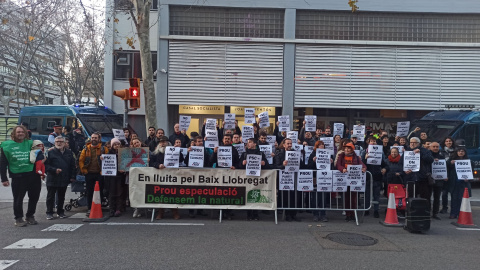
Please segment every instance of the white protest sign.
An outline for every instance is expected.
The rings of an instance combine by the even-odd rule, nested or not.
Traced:
[[[271,154],[272,154],[273,149],[272,145],[259,145],[259,150],[264,153],[267,160],[269,164],[273,164],[273,158]]]
[[[245,108],[244,111],[244,120],[245,124],[254,124],[255,122],[255,109],[253,108]]]
[[[299,170],[300,164],[301,152],[297,151],[286,151],[285,160],[287,160],[287,166],[285,166],[285,171],[292,172],[296,172]]]
[[[297,191],[313,191],[313,171],[311,170],[300,170],[297,175]]]
[[[112,129],[113,135],[114,133],[114,138],[116,138],[121,141],[126,141],[125,135],[123,130],[121,129]]]
[[[217,130],[206,130],[205,133],[205,139],[204,143],[206,148],[214,148],[218,146],[219,144],[218,139]]]
[[[179,147],[168,146],[165,148],[164,161],[164,166],[167,168],[177,168],[179,167],[180,149]]]
[[[412,151],[405,151],[404,154],[404,163],[403,170],[406,171],[410,170],[414,172],[418,172],[420,169],[420,153],[415,153]]]
[[[320,171],[317,171],[316,177],[317,181],[317,191],[320,192],[331,192],[332,190],[332,171],[330,170],[324,170]]]
[[[366,178],[366,173],[362,173],[362,165],[349,165],[347,168],[347,185],[351,187],[364,187],[361,189],[355,189],[355,191],[365,192]]]
[[[104,154],[100,156],[104,157],[103,158],[102,163],[102,176],[116,176],[117,172],[117,158],[116,154]]]
[[[455,168],[458,180],[460,181],[463,180],[472,180],[474,179],[470,160],[455,160]]]
[[[342,123],[334,123],[333,134],[333,136],[340,135],[343,139],[344,129],[344,124]]]
[[[354,125],[353,128],[353,135],[357,135],[358,141],[364,141],[365,133],[365,125]]]
[[[261,172],[261,166],[262,156],[260,155],[247,155],[246,162],[247,160],[246,169],[246,175],[249,176],[260,176]]]
[[[206,131],[211,130],[216,130],[216,119],[206,119],[205,129]]]
[[[275,136],[269,135],[267,137],[267,141],[270,145],[275,146],[276,138]]]
[[[319,170],[330,170],[331,165],[330,160],[331,159],[330,154],[330,150],[324,149],[316,149],[316,168]]]
[[[217,148],[217,166],[219,167],[223,167],[228,168],[232,167],[232,147],[228,146],[221,146]]]
[[[282,170],[280,171],[279,186],[279,190],[294,190],[294,172],[289,172]]]
[[[188,152],[188,148],[180,148],[180,152],[183,156],[185,158],[187,156]],[[178,165],[181,167],[185,167],[188,165],[185,162],[185,160],[183,161]]]
[[[228,113],[224,114],[224,121],[223,128],[226,129],[235,129],[235,114],[231,113]]]
[[[382,161],[383,147],[383,145],[368,145],[368,153],[367,164],[376,165],[381,165]]]
[[[334,142],[333,137],[321,137],[320,140],[324,142],[325,148],[326,149],[328,149],[334,151]]]
[[[305,131],[311,131],[315,132],[316,130],[316,126],[317,116],[315,115],[305,115]]]
[[[343,173],[337,170],[334,170],[332,174],[332,178],[333,180],[332,182],[333,190],[331,191],[336,192],[346,192],[347,190],[347,173]]]
[[[404,146],[392,146],[391,145],[390,150],[393,148],[397,148],[399,152],[400,155],[403,155],[404,150],[403,152]]]
[[[180,115],[179,118],[179,126],[180,130],[188,130],[188,129],[190,125],[191,120],[191,116]]]
[[[301,151],[303,150],[303,146],[302,144],[292,143],[292,149],[294,149],[294,151]]]
[[[270,126],[269,120],[268,111],[267,111],[260,113],[259,116],[260,121],[259,122],[259,127],[262,128]]]
[[[410,122],[408,121],[404,121],[406,122],[397,122],[397,131],[396,136],[403,137],[408,135],[410,127]]]
[[[237,144],[233,145],[233,147],[235,147],[238,153],[239,157],[241,157],[241,156],[245,151],[245,145],[243,143]]]
[[[305,156],[305,161],[304,159],[305,165],[308,165],[308,161],[310,156],[314,149],[314,146],[304,146]]]
[[[297,143],[298,141],[298,131],[289,131],[286,133],[286,137],[292,140],[293,143]]]
[[[243,126],[242,129],[242,141],[243,143],[247,143],[248,139],[253,138],[254,138],[254,130],[253,126]]]
[[[434,161],[432,164],[432,178],[436,180],[443,180],[448,178],[447,172],[446,161],[447,160],[441,159],[443,160]]]
[[[289,131],[290,129],[290,124],[289,115],[281,115],[283,116],[278,116],[278,118],[279,126],[278,124],[279,131]]]
[[[204,166],[204,147],[198,146],[191,146],[190,149],[188,156],[189,156],[188,165],[188,167],[192,167],[203,168]]]

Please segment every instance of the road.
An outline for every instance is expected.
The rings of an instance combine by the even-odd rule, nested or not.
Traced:
[[[19,228],[13,226],[12,205],[8,198],[9,188],[0,188],[0,224],[2,231],[0,242],[0,269],[170,269],[294,269],[386,269],[390,268],[423,269],[476,269],[478,265],[477,249],[480,243],[480,231],[458,230],[444,214],[441,221],[432,221],[431,230],[425,234],[412,234],[400,228],[383,227],[373,216],[366,217],[360,226],[345,221],[340,212],[328,212],[330,221],[325,223],[315,223],[311,221],[311,214],[302,213],[303,222],[280,222],[275,226],[273,214],[261,216],[261,221],[245,221],[245,212],[237,211],[234,220],[220,222],[210,217],[189,219],[185,210],[181,211],[182,219],[174,220],[167,215],[166,219],[151,223],[146,217],[135,219],[131,217],[132,211],[122,217],[109,219],[106,223],[97,224],[81,222],[86,208],[76,208],[68,214],[75,216],[65,219],[45,220],[44,193],[38,206],[37,215],[38,225]],[[352,233],[361,234],[363,243],[370,237],[378,242],[369,246],[358,246],[339,244],[327,239],[333,233]],[[480,207],[472,203],[474,223],[480,224]],[[24,249],[28,243],[25,239],[39,239],[34,242],[36,248]],[[19,241],[25,241],[21,249],[10,249]],[[59,229],[68,231],[49,231],[53,226],[64,225]]]

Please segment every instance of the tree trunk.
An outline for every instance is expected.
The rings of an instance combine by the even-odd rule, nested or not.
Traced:
[[[155,90],[153,77],[152,58],[150,47],[149,24],[149,20],[151,0],[132,0],[135,8],[136,29],[137,29],[138,40],[140,45],[140,50],[141,64],[143,84],[145,104],[145,113],[146,127],[153,126],[157,126],[155,99]]]

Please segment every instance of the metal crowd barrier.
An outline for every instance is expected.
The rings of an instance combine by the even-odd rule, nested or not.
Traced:
[[[295,180],[295,190],[291,191],[278,191],[277,202],[277,210],[283,210],[283,215],[282,219],[285,219],[285,210],[299,210],[308,211],[306,210],[318,211],[322,210],[327,211],[354,211],[356,224],[359,225],[359,210],[363,216],[364,212],[370,210],[373,203],[378,204],[379,202],[373,201],[373,180],[372,175],[368,170],[367,172],[365,192],[319,192],[315,191],[305,192],[296,190],[297,182]],[[275,214],[275,222],[277,225],[277,211]]]

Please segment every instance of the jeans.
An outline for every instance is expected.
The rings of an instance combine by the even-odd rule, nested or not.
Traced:
[[[23,208],[23,199],[28,192],[29,201],[28,202],[28,207],[26,217],[33,217],[36,211],[36,207],[39,199],[41,188],[41,182],[40,175],[32,172],[20,178],[12,177],[11,187],[14,201],[13,203],[13,207],[15,219],[22,218],[24,217]]]
[[[47,209],[46,213],[49,214],[54,214],[53,210],[55,203],[56,195],[58,195],[57,206],[57,214],[59,215],[64,213],[64,209],[63,209],[66,191],[68,187],[53,187],[47,186],[47,194],[46,205]]]
[[[89,211],[91,208],[94,190],[95,184],[97,180],[99,182],[100,192],[100,197],[102,201],[104,196],[103,197],[104,178],[102,175],[98,174],[87,174],[86,176],[85,174],[86,186],[87,206]]]

